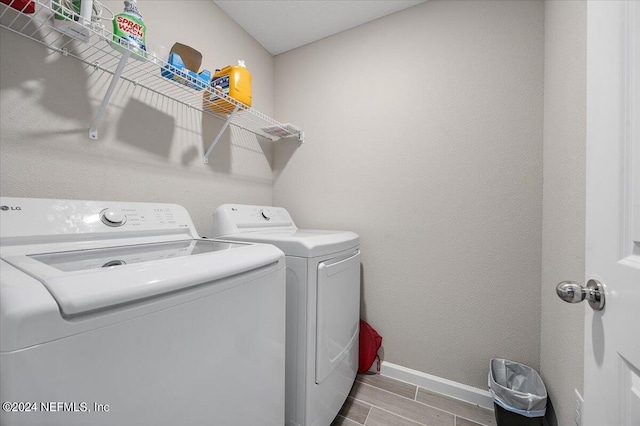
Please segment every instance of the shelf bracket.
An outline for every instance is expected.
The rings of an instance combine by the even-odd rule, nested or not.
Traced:
[[[208,158],[211,152],[218,142],[220,138],[226,129],[229,125],[232,119],[239,109],[240,105],[238,103],[234,109],[232,113],[228,116],[226,121],[211,144],[204,155],[203,162],[208,165]]]
[[[97,126],[102,118],[117,83],[132,52],[127,50],[123,53],[119,63],[113,75],[109,86],[105,94],[101,104],[97,112],[89,131],[89,139],[98,140],[98,135]]]

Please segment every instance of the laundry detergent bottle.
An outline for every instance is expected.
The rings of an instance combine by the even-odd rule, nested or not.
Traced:
[[[227,96],[233,98],[248,107],[252,105],[251,80],[251,75],[247,69],[243,60],[239,60],[237,66],[228,66],[221,69],[217,69],[209,85]],[[216,91],[205,91],[204,106],[216,113],[230,114],[236,106],[216,94]]]
[[[125,0],[125,9],[123,13],[114,16],[113,21],[113,39],[112,46],[123,53],[131,49],[135,54],[131,56],[138,60],[146,60],[146,44],[145,40],[146,32],[146,26],[141,15],[137,9],[136,0]]]

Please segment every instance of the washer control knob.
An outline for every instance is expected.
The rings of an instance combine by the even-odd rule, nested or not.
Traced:
[[[270,210],[268,209],[262,209],[261,212],[261,216],[266,220],[270,220],[272,216],[272,214]]]
[[[107,225],[112,227],[116,227],[121,226],[126,222],[126,216],[119,211],[108,208],[101,212],[100,217],[102,222]]]

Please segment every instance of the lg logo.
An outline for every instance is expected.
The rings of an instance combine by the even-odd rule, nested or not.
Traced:
[[[2,205],[4,206],[0,206],[0,210],[3,211],[10,211],[8,210],[16,211],[20,211],[21,209],[21,207],[17,206],[16,207],[6,206]]]

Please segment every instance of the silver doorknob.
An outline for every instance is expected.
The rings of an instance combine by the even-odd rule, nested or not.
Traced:
[[[600,282],[594,279],[589,279],[586,288],[575,282],[569,281],[564,281],[559,283],[556,288],[557,295],[563,300],[569,303],[577,303],[582,302],[586,297],[592,309],[599,311],[603,309],[605,304],[605,293],[604,288]]]

